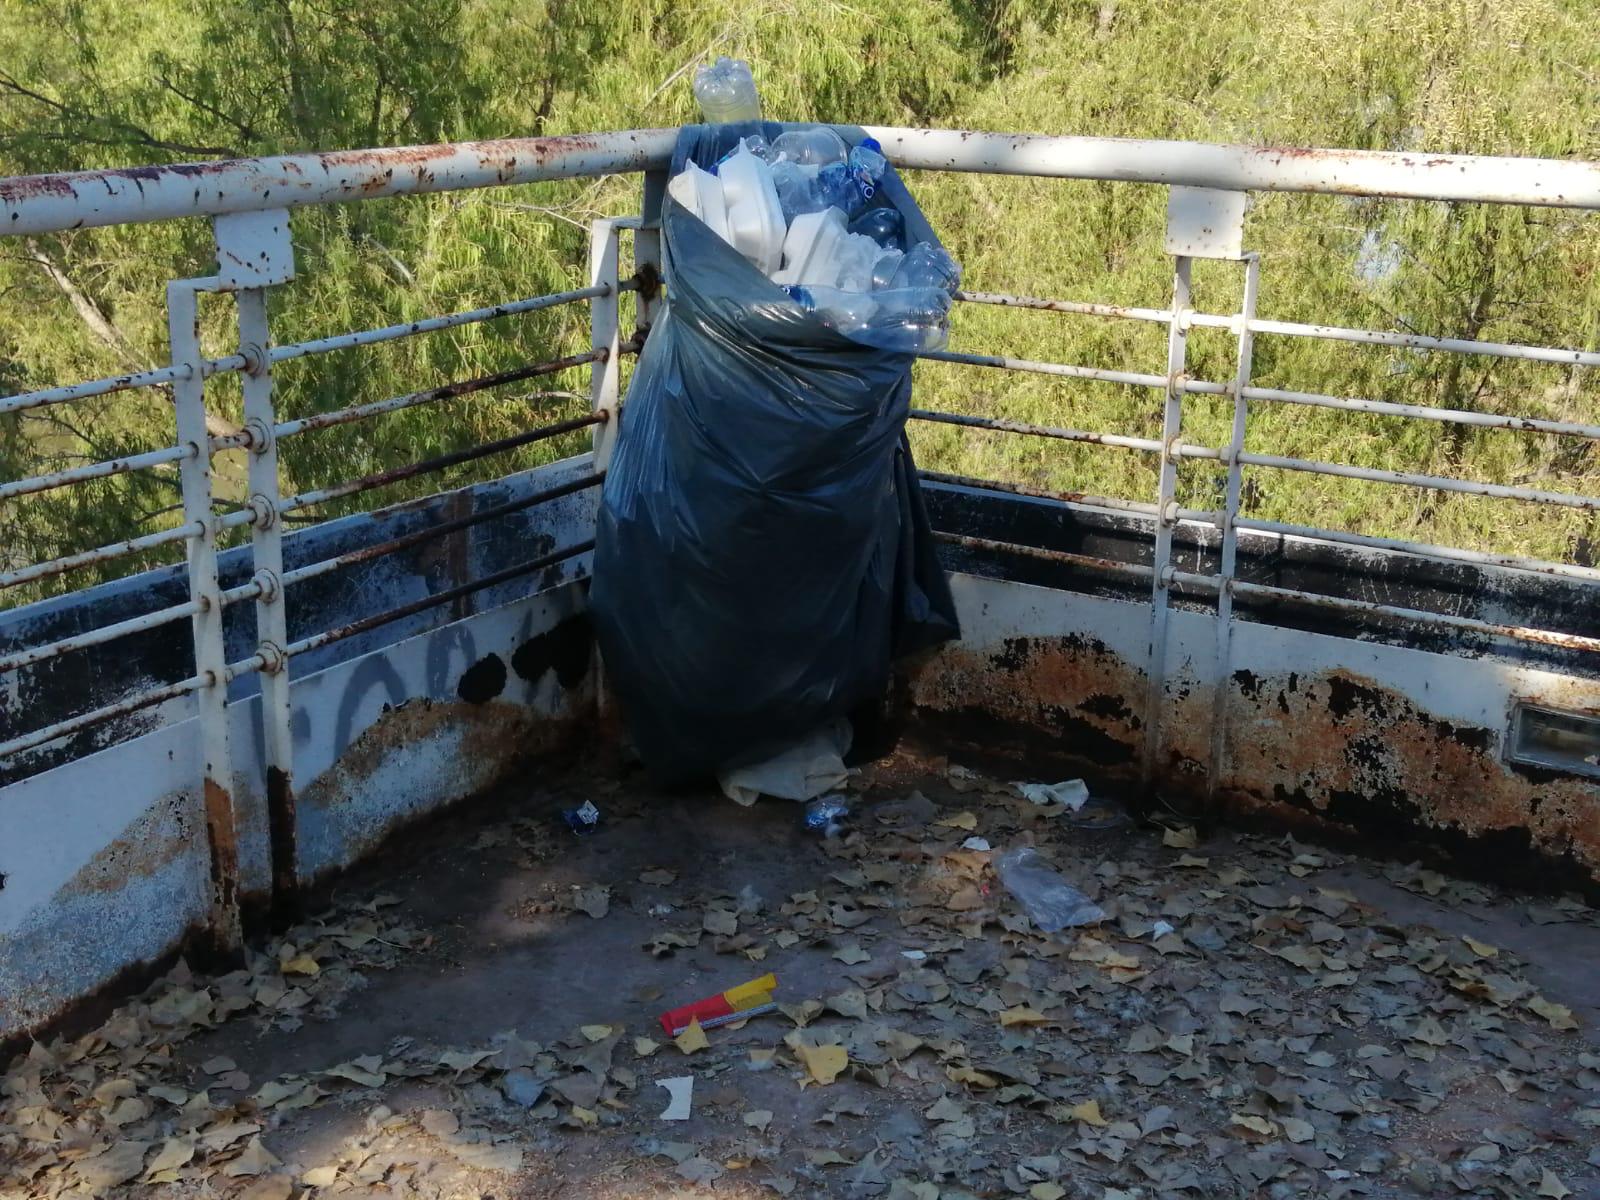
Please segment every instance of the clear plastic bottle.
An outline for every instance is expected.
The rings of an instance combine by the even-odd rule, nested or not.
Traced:
[[[878,244],[886,249],[903,251],[905,247],[904,218],[898,210],[890,207],[868,208],[850,223],[850,232],[864,234],[873,238]]]
[[[940,348],[947,343],[950,296],[940,288],[927,288],[865,293],[846,291],[829,287],[789,287],[788,294],[837,332],[856,343],[909,354]]]
[[[953,294],[960,286],[961,268],[949,253],[931,242],[921,242],[909,249],[896,272],[892,287],[900,288],[940,287]]]
[[[830,127],[822,125],[787,130],[772,141],[772,152],[775,157],[780,155],[797,164],[820,167],[832,163],[845,161],[849,150],[842,138]]]
[[[693,90],[705,121],[714,124],[761,120],[760,100],[748,62],[721,56],[714,63],[700,67],[695,74]]]
[[[1033,924],[1043,932],[1053,933],[1062,929],[1097,923],[1105,919],[1104,911],[1047,864],[1033,847],[1023,846],[1006,851],[995,860],[994,865],[1001,882],[1022,905]]]

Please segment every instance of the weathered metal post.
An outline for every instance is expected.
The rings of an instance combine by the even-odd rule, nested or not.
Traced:
[[[1208,797],[1213,797],[1225,776],[1228,724],[1230,715],[1232,618],[1237,551],[1237,520],[1241,503],[1243,466],[1239,458],[1244,450],[1247,430],[1249,402],[1245,392],[1249,385],[1253,366],[1253,335],[1250,324],[1255,320],[1260,268],[1260,254],[1244,254],[1245,280],[1240,312],[1234,325],[1238,343],[1236,372],[1232,388],[1234,403],[1231,437],[1224,456],[1227,473],[1224,507],[1220,519],[1221,538],[1216,636],[1216,689],[1213,710],[1207,782]]]
[[[248,480],[251,507],[257,649],[261,659],[261,709],[273,912],[278,921],[292,920],[298,910],[297,823],[294,789],[289,665],[284,648],[289,644],[283,578],[281,503],[266,288],[293,280],[294,266],[287,210],[221,215],[214,222],[219,271],[219,290],[235,292],[239,349],[247,364],[242,376],[243,410],[248,443]]]
[[[210,858],[209,950],[227,961],[243,951],[238,889],[239,869],[233,791],[223,619],[215,545],[217,526],[212,514],[212,459],[204,403],[204,379],[198,327],[198,293],[216,289],[216,278],[173,280],[167,288],[170,351],[173,366],[180,371],[173,382],[178,443],[193,450],[180,464],[180,477],[185,520],[199,530],[186,541],[191,598],[199,607],[191,619],[196,673],[207,682],[196,690],[202,798]]]
[[[589,286],[607,288],[606,294],[590,298],[591,330],[591,349],[605,354],[591,364],[591,399],[593,412],[606,415],[606,422],[594,426],[593,443],[595,468],[603,471],[608,467],[618,431],[620,335],[619,328],[619,241],[617,223],[606,217],[592,222],[589,261]]]

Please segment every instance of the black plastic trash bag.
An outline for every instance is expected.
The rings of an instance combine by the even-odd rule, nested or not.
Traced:
[[[684,780],[755,761],[885,693],[892,659],[958,635],[954,604],[935,550],[904,428],[910,403],[912,355],[859,346],[827,328],[669,196],[661,214],[667,302],[649,335],[627,390],[619,437],[602,492],[590,601],[606,671],[642,760],[660,779]],[[708,168],[757,125],[686,127],[679,136],[671,171],[690,159]],[[890,171],[879,192],[905,216],[909,241],[934,240],[925,219]],[[769,140],[784,127],[766,124]]]

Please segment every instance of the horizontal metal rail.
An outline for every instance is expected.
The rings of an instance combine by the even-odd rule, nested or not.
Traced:
[[[23,235],[82,228],[480,188],[666,168],[678,130],[656,129],[357,150],[0,179],[0,234]]]
[[[595,544],[592,539],[491,574],[465,584],[450,588],[398,607],[297,641],[284,648],[286,656],[292,657],[370,630],[403,618],[554,565],[592,550]]]
[[[493,455],[605,422],[608,416],[602,413],[592,413],[523,433],[388,470],[371,474],[327,488],[297,494],[286,499],[279,505],[279,513],[287,513],[343,497],[387,486],[401,481]]]
[[[1223,329],[1235,333],[1242,327],[1253,333],[1381,345],[1391,347],[1527,360],[1569,366],[1600,366],[1600,352],[1444,337],[1394,331],[1382,331],[1256,318],[1243,322],[1236,316],[1192,312],[1185,315],[1191,326]],[[1170,323],[1174,314],[1168,309],[1059,300],[1000,293],[957,291],[955,299],[972,303],[1165,324]]]
[[[920,478],[925,481],[1049,500],[1065,503],[1072,503],[1129,513],[1145,517],[1153,517],[1157,512],[1156,504],[1084,493],[1060,491],[942,472],[919,471]]]
[[[605,472],[597,472],[549,489],[512,501],[472,513],[464,517],[430,525],[418,531],[285,572],[280,581],[286,586],[367,561],[409,549],[415,546],[485,522],[523,511],[542,503],[576,493],[603,483]]]
[[[936,531],[933,536],[938,541],[972,550],[1019,555],[1104,572],[1148,579],[1153,575],[1153,568],[1146,565],[1032,546],[941,531]]]
[[[162,386],[190,378],[191,369],[186,363],[74,384],[17,394],[0,399],[0,415],[63,403],[126,390]],[[201,363],[202,378],[246,369],[249,361],[242,355],[237,354]]]
[[[1002,356],[984,355],[950,351],[925,351],[917,356],[922,359],[1095,381],[1164,389],[1167,383],[1166,376],[1148,373],[1118,371]],[[1224,391],[1223,385],[1213,385],[1218,392]]]
[[[1390,484],[1541,503],[1588,510],[1600,510],[1600,498],[1543,490],[1485,483],[1454,478],[1252,453],[1242,453],[1237,458],[1243,464]]]
[[[26,567],[0,572],[0,590],[16,586],[98,563],[111,561],[200,535],[204,531],[198,521],[166,530],[107,545]]]
[[[6,500],[25,495],[33,494],[87,481],[145,469],[191,458],[198,452],[193,446],[180,446],[134,455],[11,482],[0,486],[0,500]]]
[[[257,158],[14,178],[0,181],[0,231],[12,235],[34,235],[72,229],[456,190],[667,168],[677,135],[676,129],[650,129]],[[1215,145],[1170,141],[867,126],[891,162],[902,168],[1152,183],[1244,191],[1283,191],[1600,209],[1600,171],[1586,161],[1372,151]]]
[[[1323,541],[1407,555],[1436,561],[1498,567],[1600,583],[1600,569],[1510,555],[1503,555],[1427,543],[1322,529],[1315,527],[1243,517],[1236,518],[1237,527],[1248,531]]]
[[[1422,624],[1439,625],[1489,636],[1539,643],[1569,649],[1600,652],[1600,639],[1528,627],[1504,625],[1461,616],[1330,595],[1325,595],[1234,579],[1230,586],[1236,595],[1291,602]],[[1168,577],[1175,583],[1214,592],[1220,589],[1221,580],[1216,576],[1171,570]]]
[[[18,754],[109,720],[177,698],[209,685],[209,677],[195,676],[180,682],[152,689],[50,725],[0,744],[0,760]]]
[[[1160,454],[1164,448],[1159,440],[1038,425],[1001,418],[991,418],[916,409],[911,409],[908,415],[913,419],[1091,444],[1104,445]],[[1221,452],[1214,448],[1192,445],[1179,442],[1172,448],[1177,457],[1215,460],[1220,458]]]
[[[269,360],[274,365],[308,356],[375,344],[525,313],[607,295],[610,290],[608,284],[536,297],[368,330],[275,346],[268,351]],[[619,290],[629,290],[635,285],[624,283]]]
[[[51,643],[0,656],[0,674],[11,671],[82,649],[115,640],[121,637],[155,628],[192,615],[203,610],[202,602],[192,600],[131,618]]]
[[[1516,431],[1600,439],[1600,426],[1580,423],[1529,418],[1346,397],[1246,385],[1242,393],[1246,399],[1268,401],[1462,425],[1504,429]]]
[[[930,422],[1050,438],[1075,442],[1104,445],[1159,454],[1162,448],[1160,440],[1046,426],[1000,418],[994,418],[917,409],[909,411],[910,418]]]
[[[282,438],[313,430],[338,426],[381,414],[398,411],[423,404],[457,397],[603,360],[609,355],[604,348],[541,363],[405,394],[387,399],[280,423],[275,426],[275,436]],[[629,343],[625,350],[635,349],[638,343]]]
[[[1586,161],[1376,151],[1216,145],[1176,141],[895,128],[867,126],[891,162],[903,168],[1150,183],[1244,191],[1278,191],[1600,209],[1600,169]]]

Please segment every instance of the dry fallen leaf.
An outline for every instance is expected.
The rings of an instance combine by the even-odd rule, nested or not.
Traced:
[[[796,1039],[790,1046],[806,1068],[809,1080],[821,1085],[831,1085],[848,1064],[848,1053],[842,1045],[830,1044],[819,1046],[810,1046]]]
[[[1548,1197],[1554,1200],[1562,1200],[1572,1193],[1554,1172],[1546,1168],[1542,1173],[1541,1180],[1537,1193],[1540,1197]]]
[[[759,1131],[764,1132],[773,1118],[773,1112],[769,1110],[751,1110],[743,1114],[743,1123]]]
[[[999,1022],[1002,1027],[1041,1025],[1048,1021],[1047,1017],[1028,1006],[1019,1006],[1002,1011],[999,1015]]]
[[[1042,1182],[1033,1185],[1029,1190],[1029,1196],[1034,1200],[1061,1200],[1067,1193],[1062,1187],[1052,1182]]]
[[[1163,845],[1170,848],[1185,849],[1192,849],[1196,847],[1198,841],[1196,832],[1193,827],[1184,827],[1180,829],[1168,828],[1164,830],[1162,838]]]
[[[280,1160],[262,1144],[259,1136],[253,1136],[243,1153],[223,1166],[222,1173],[232,1178],[259,1175],[281,1164]]]
[[[260,1178],[236,1196],[236,1200],[290,1200],[294,1192],[293,1180],[287,1174],[275,1174]]]
[[[1068,1112],[1071,1117],[1097,1127],[1102,1127],[1108,1124],[1100,1111],[1097,1099],[1091,1099],[1070,1107]]]
[[[608,1024],[589,1024],[580,1027],[580,1033],[588,1041],[592,1043],[601,1041],[610,1036],[615,1032],[620,1032],[619,1028]]]
[[[280,963],[280,971],[284,974],[295,974],[309,976],[315,976],[320,973],[321,967],[314,958],[306,954],[302,954]]]
[[[633,1039],[633,1046],[636,1057],[648,1057],[656,1053],[660,1048],[660,1044],[649,1038],[640,1036]]]
[[[1462,939],[1477,956],[1483,958],[1495,958],[1498,954],[1498,948],[1492,945],[1464,935]]]
[[[674,1039],[676,1045],[683,1054],[688,1055],[708,1048],[709,1042],[699,1022],[695,1018],[685,1030]]]
[[[833,958],[848,965],[855,965],[870,961],[872,956],[858,945],[853,944],[841,948],[832,955]]]
[[[301,1182],[309,1187],[323,1188],[330,1187],[337,1181],[339,1170],[337,1165],[325,1165],[308,1170],[301,1175]]]
[[[966,831],[971,831],[977,829],[977,818],[971,811],[963,811],[935,823],[939,826]]]
[[[146,1182],[154,1182],[153,1177],[158,1175],[172,1172],[188,1163],[195,1155],[195,1145],[193,1141],[181,1138],[168,1138],[155,1157],[148,1165],[145,1176]]]
[[[1579,1026],[1568,1007],[1548,1000],[1541,996],[1535,994],[1525,1002],[1529,1009],[1546,1020],[1554,1028],[1560,1030],[1576,1030]]]

